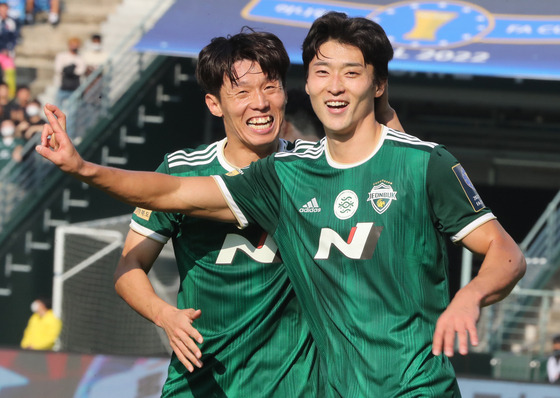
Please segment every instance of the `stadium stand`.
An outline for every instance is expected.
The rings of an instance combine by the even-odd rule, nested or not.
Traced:
[[[470,361],[453,360],[459,374],[477,368],[480,375],[506,379],[543,381],[542,359],[549,348],[550,337],[560,329],[560,228],[558,164],[560,118],[557,113],[558,82],[545,82],[407,73],[394,74],[391,83],[391,100],[406,128],[425,139],[445,143],[462,161],[474,182],[480,187],[514,187],[520,191],[509,200],[534,214],[544,213],[530,233],[530,226],[516,230],[529,261],[527,277],[505,302],[483,311],[480,322],[481,344]],[[17,48],[18,69],[43,102],[52,101],[52,59],[57,50],[64,47],[68,36],[77,32],[86,39],[93,33],[102,33],[106,50],[111,54],[108,63],[89,77],[72,97],[74,105],[69,111],[69,130],[84,157],[101,163],[135,169],[155,169],[166,152],[212,140],[220,136],[221,126],[205,109],[201,92],[194,82],[194,59],[134,53],[130,48],[171,3],[148,0],[104,0],[94,3],[84,0],[66,0],[58,27],[40,24],[24,27],[22,44]],[[59,349],[87,353],[105,352],[143,355],[166,354],[166,348],[155,327],[127,308],[113,293],[111,263],[115,263],[120,250],[118,245],[79,277],[84,277],[76,287],[70,286],[76,279],[62,276],[76,265],[104,250],[107,245],[101,236],[109,229],[112,242],[118,242],[127,219],[132,209],[56,171],[32,155],[20,164],[13,163],[0,172],[0,181],[17,181],[26,198],[10,203],[0,184],[0,307],[11,322],[0,329],[0,344],[12,345],[19,340],[28,314],[24,306],[39,293],[46,296],[54,292],[43,282],[52,280],[54,263],[60,261],[63,268],[53,276],[72,282],[60,287],[58,308],[66,317]],[[112,333],[117,321],[131,325],[134,330],[143,330],[139,340],[127,340],[127,333]],[[96,333],[86,334],[91,319],[82,319],[75,309],[87,308],[96,314]],[[295,65],[290,72],[289,85],[302,87],[303,70]],[[516,211],[498,216],[503,220],[518,223],[524,222]],[[460,261],[454,258],[451,265],[456,269]],[[34,142],[30,141],[25,149],[32,150]],[[92,296],[92,290],[99,290],[100,296]],[[60,258],[55,261],[56,244]],[[15,211],[6,210],[15,203]],[[55,229],[62,237],[56,240]]]

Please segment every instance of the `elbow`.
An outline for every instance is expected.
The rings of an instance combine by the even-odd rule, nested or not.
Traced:
[[[526,273],[527,265],[525,257],[521,251],[520,252],[519,257],[518,264],[516,268],[517,279],[516,283],[520,281]]]

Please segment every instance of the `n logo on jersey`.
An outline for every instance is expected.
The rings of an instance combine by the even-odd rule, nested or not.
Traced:
[[[271,236],[265,233],[256,247],[251,244],[251,242],[241,235],[233,234],[227,234],[223,244],[217,257],[216,264],[232,264],[237,251],[240,251],[244,253],[253,260],[260,263],[280,263],[281,261],[276,243]]]
[[[358,260],[370,259],[373,255],[383,227],[374,227],[374,223],[358,223],[352,229],[346,242],[333,230],[329,228],[323,228],[320,235],[318,251],[313,259],[321,259],[325,260],[329,258],[331,247],[334,246],[346,257],[352,259],[360,259]]]
[[[374,184],[372,189],[369,194],[367,200],[371,202],[372,206],[377,213],[381,214],[387,210],[391,204],[393,200],[397,200],[396,196],[397,192],[393,190],[390,182],[382,180]]]

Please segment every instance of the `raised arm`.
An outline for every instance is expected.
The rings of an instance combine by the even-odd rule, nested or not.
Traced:
[[[217,185],[212,177],[175,177],[159,173],[149,172],[132,171],[98,165],[84,160],[77,151],[65,131],[66,122],[64,113],[55,106],[48,104],[43,108],[49,123],[44,125],[41,138],[41,144],[36,147],[36,151],[42,156],[52,162],[63,171],[82,181],[103,191],[121,201],[131,205],[153,210],[170,211],[180,212],[194,216],[214,219],[220,221],[235,222],[234,216],[228,207]]]
[[[192,324],[201,314],[200,310],[189,309],[181,310],[166,302],[157,295],[147,275],[164,245],[130,230],[125,241],[123,251],[114,275],[115,290],[121,298],[137,312],[144,317],[163,329],[167,335],[171,346],[177,357],[191,373],[194,369],[193,364],[199,367],[203,366],[200,361],[201,352],[195,342],[202,343],[202,337]]]
[[[484,256],[484,260],[476,277],[464,287],[458,291],[449,305],[438,320],[434,334],[433,349],[434,355],[438,355],[443,351],[448,356],[453,356],[453,350],[456,334],[459,342],[459,353],[463,355],[468,354],[468,336],[473,347],[478,344],[478,337],[476,327],[480,312],[480,308],[497,302],[507,296],[525,273],[526,263],[523,255],[519,247],[495,219],[482,225],[469,234],[462,240],[462,244],[471,251]]]
[[[386,81],[383,93],[380,97],[375,98],[375,115],[377,122],[383,124],[392,129],[404,132],[404,128],[400,122],[396,112],[389,104],[389,85]]]

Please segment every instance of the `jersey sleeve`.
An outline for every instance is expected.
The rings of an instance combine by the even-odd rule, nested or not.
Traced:
[[[163,244],[167,243],[168,240],[178,232],[183,215],[175,213],[168,213],[149,210],[137,207],[131,216],[130,229],[138,233],[139,234]],[[155,170],[158,172],[170,175],[166,156],[166,160]]]
[[[278,225],[280,202],[280,183],[274,167],[274,155],[253,163],[241,173],[237,172],[232,172],[219,176],[214,176],[230,208],[236,217],[240,228],[244,228],[250,223],[259,224],[266,232],[273,233]]]
[[[479,226],[495,218],[490,209],[486,207],[464,169],[454,156],[449,153],[444,147],[438,146],[432,151],[428,165],[426,185],[437,227],[450,236],[453,242],[458,242]]]

